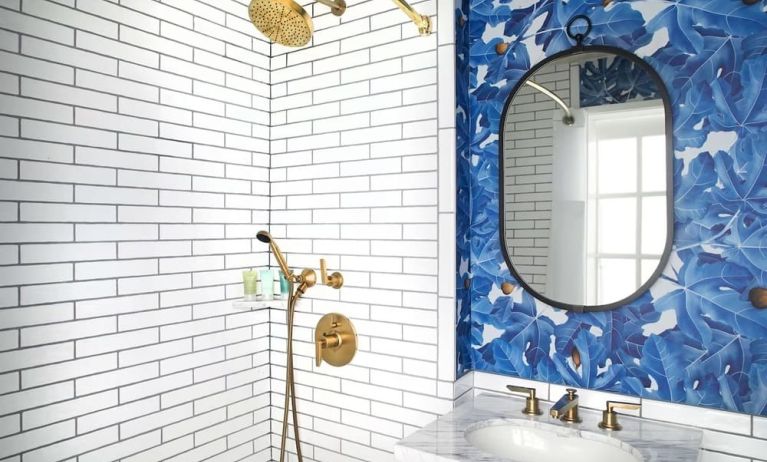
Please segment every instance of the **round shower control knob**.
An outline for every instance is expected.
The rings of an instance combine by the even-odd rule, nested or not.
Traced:
[[[319,367],[323,361],[335,367],[341,367],[350,363],[356,354],[358,341],[355,327],[347,317],[341,314],[335,313],[331,313],[322,317],[316,326],[315,335],[316,359],[316,366]]]

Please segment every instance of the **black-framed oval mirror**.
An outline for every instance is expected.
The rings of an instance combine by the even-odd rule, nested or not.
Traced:
[[[500,159],[500,226],[503,252],[512,273],[520,284],[537,298],[554,307],[579,311],[604,311],[622,306],[637,298],[657,280],[668,260],[673,240],[673,184],[672,115],[668,93],[659,75],[641,59],[623,50],[605,46],[579,46],[549,58],[535,66],[518,84],[507,101],[501,122]]]

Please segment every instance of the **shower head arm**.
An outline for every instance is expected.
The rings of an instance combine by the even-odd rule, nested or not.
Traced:
[[[345,0],[316,0],[317,2],[322,4],[331,8],[331,11],[334,15],[339,16],[343,15],[347,7]]]
[[[557,95],[547,88],[535,82],[527,80],[523,83],[535,89],[544,94],[550,98],[557,104],[562,108],[565,114],[563,121],[566,125],[573,125],[575,120],[572,111],[562,99]]]
[[[406,0],[393,0],[394,3],[416,24],[421,35],[430,35],[432,31],[431,19],[428,16],[419,14]]]

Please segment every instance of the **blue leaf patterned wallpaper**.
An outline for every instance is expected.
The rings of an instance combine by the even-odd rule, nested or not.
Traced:
[[[752,6],[733,0],[624,0],[603,8],[600,0],[463,0],[456,13],[457,27],[458,269],[458,373],[475,370],[767,416],[767,310],[754,309],[746,299],[750,288],[767,285],[767,5],[767,0]],[[507,297],[499,289],[503,282],[514,281],[501,252],[499,233],[499,130],[504,104],[517,83],[537,62],[572,47],[563,27],[573,15],[588,14],[595,27],[585,43],[607,45],[631,51],[652,66],[662,77],[671,95],[673,111],[675,247],[662,277],[635,302],[610,312],[578,314],[550,308],[519,288]],[[579,350],[583,363],[577,371],[569,357],[574,346]],[[502,55],[496,53],[496,44],[509,44]],[[470,288],[463,285],[471,277]]]

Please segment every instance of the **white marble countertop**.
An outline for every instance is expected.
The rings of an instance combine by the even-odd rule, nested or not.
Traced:
[[[485,453],[470,444],[465,437],[465,432],[482,427],[502,423],[521,423],[526,426],[554,428],[559,437],[582,437],[614,445],[634,454],[646,462],[695,462],[700,460],[703,432],[693,428],[672,425],[624,415],[619,417],[624,430],[613,432],[599,429],[597,425],[601,418],[601,412],[581,408],[579,413],[584,422],[577,424],[568,424],[547,416],[550,404],[541,402],[544,415],[536,417],[527,417],[520,412],[526,401],[513,396],[483,394],[461,405],[451,412],[397,443],[395,447],[395,460],[406,462],[449,462],[456,461],[479,462],[508,462],[514,460],[501,458]]]

